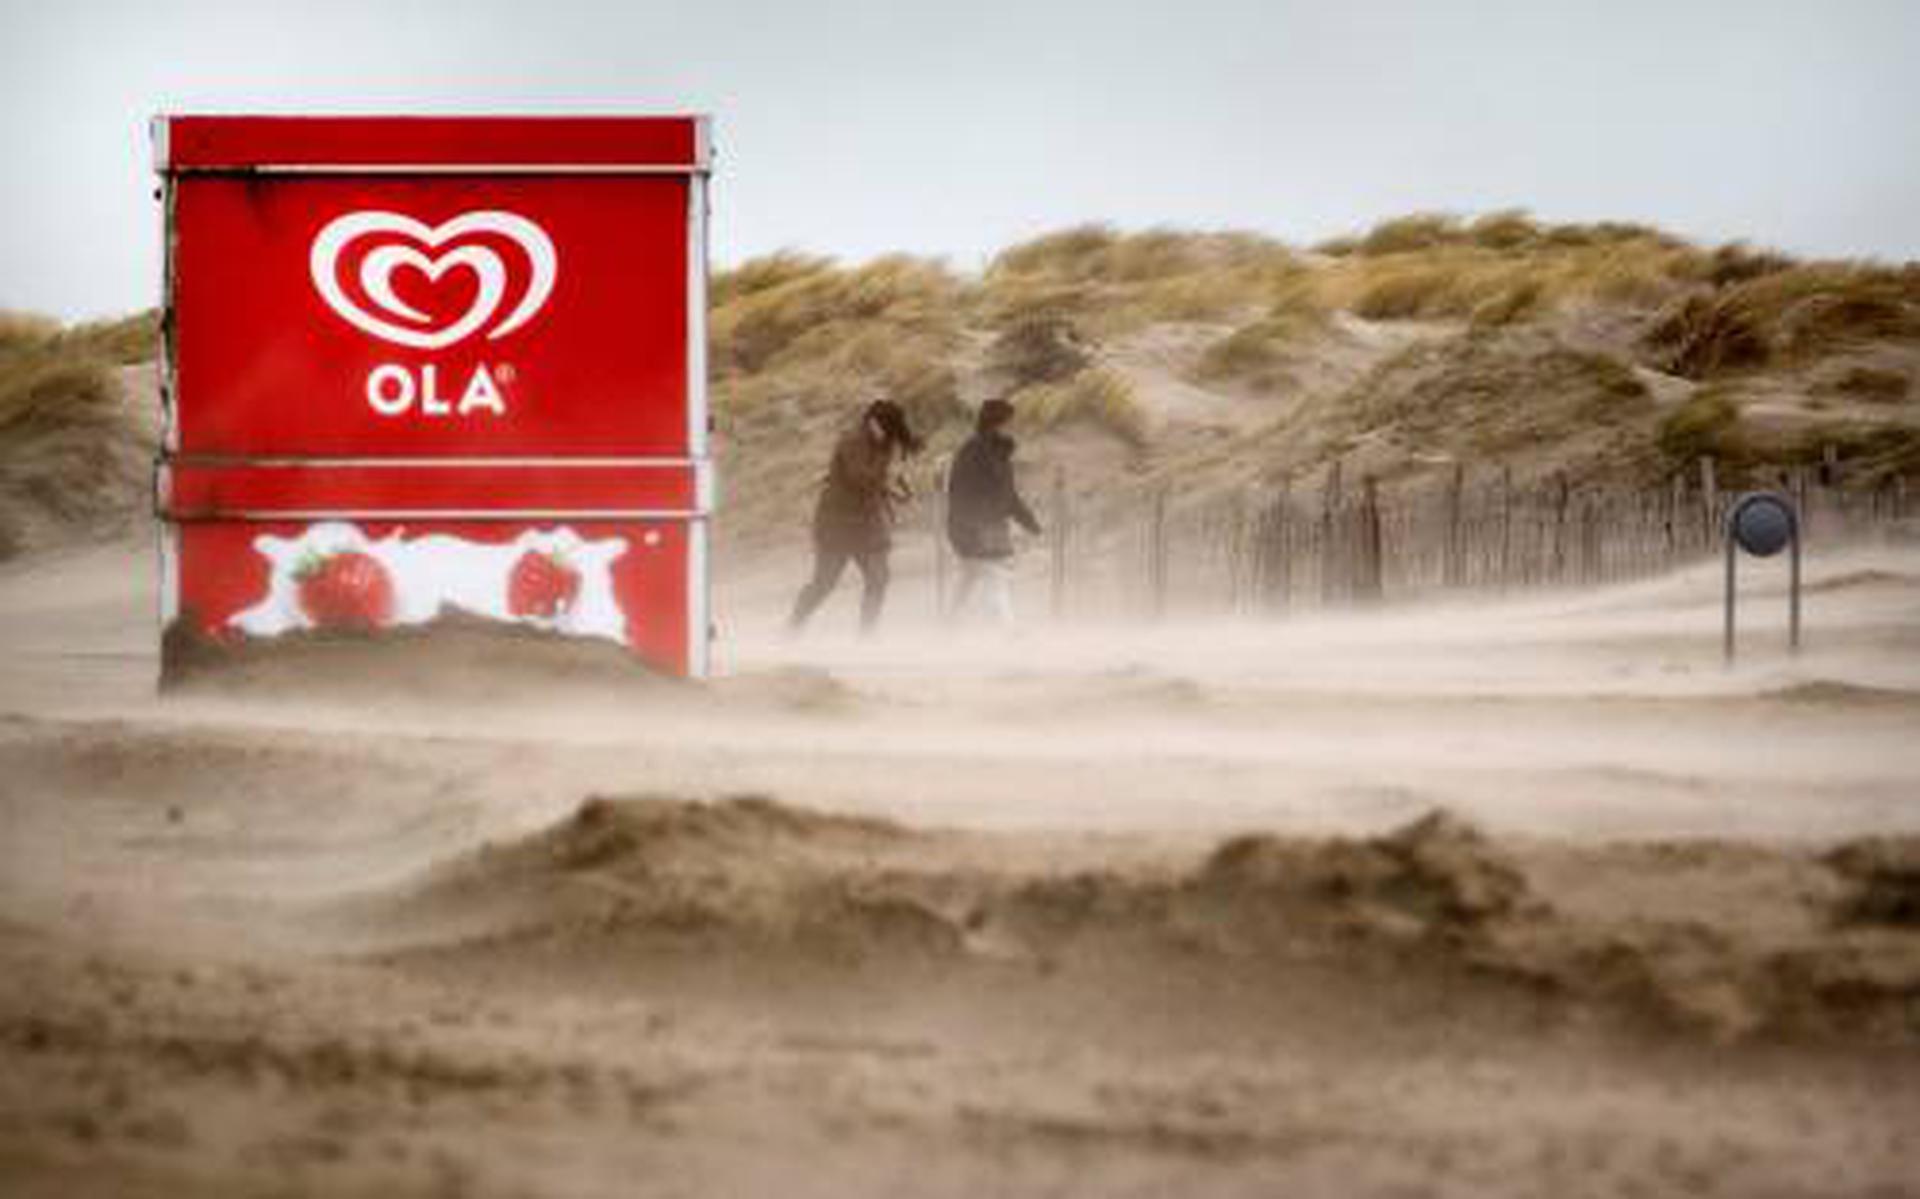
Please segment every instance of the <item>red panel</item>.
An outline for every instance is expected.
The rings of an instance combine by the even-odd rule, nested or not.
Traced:
[[[688,578],[690,529],[683,521],[590,521],[566,523],[565,528],[585,539],[624,538],[631,548],[610,564],[611,590],[624,617],[625,644],[654,668],[679,676],[689,672]],[[179,531],[179,613],[206,634],[227,641],[243,639],[230,621],[267,597],[272,566],[257,545],[263,537],[295,538],[313,526],[298,522],[253,523],[212,522],[182,525]],[[530,532],[546,532],[562,527],[551,523],[429,521],[425,522],[355,522],[354,527],[369,539],[451,537],[480,546],[503,546]]]
[[[168,466],[163,496],[165,516],[189,520],[247,513],[396,512],[440,511],[463,514],[487,510],[530,512],[605,511],[692,512],[698,503],[695,470],[691,464],[663,465],[494,464],[482,465],[433,465],[199,464],[176,462]]]
[[[242,168],[263,165],[469,165],[529,166],[550,165],[698,166],[697,117],[356,117],[176,116],[168,119],[168,165],[184,169]]]
[[[690,355],[701,283],[695,249],[705,134],[698,118],[184,118],[165,123],[173,416],[162,475],[164,513],[172,522],[178,611],[214,636],[269,638],[307,628],[421,626],[454,609],[576,637],[616,639],[676,675],[696,666],[692,625],[705,621],[694,559],[705,531],[687,518],[701,509]]]
[[[187,176],[176,184],[174,223],[175,362],[179,452],[215,456],[687,456],[688,180],[678,176]],[[314,247],[323,230],[356,213],[388,214],[410,224],[347,241],[329,272],[341,294],[329,301],[314,278]],[[551,289],[521,325],[506,327],[510,314],[538,288],[526,241],[472,227],[476,215],[503,213],[533,228],[551,247]],[[488,317],[452,344],[418,349],[354,322],[348,310],[384,320],[387,328],[450,332],[478,312]],[[370,387],[394,407],[412,397],[397,415],[377,411]],[[489,304],[484,266],[499,275]],[[385,301],[367,291],[368,282],[390,289]],[[499,403],[460,404],[470,393]]]

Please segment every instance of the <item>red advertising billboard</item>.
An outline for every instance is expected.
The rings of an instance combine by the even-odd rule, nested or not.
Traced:
[[[157,489],[163,523],[163,617],[229,644],[338,627],[371,634],[461,614],[620,643],[660,670],[697,676],[707,671],[706,543],[712,496],[704,380],[707,121],[697,117],[537,118],[315,118],[171,116],[154,122],[166,220],[167,430]]]

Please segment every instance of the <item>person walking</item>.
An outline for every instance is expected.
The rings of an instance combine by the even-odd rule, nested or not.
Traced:
[[[881,614],[890,577],[889,560],[894,503],[909,497],[904,483],[896,482],[893,471],[896,459],[918,453],[922,445],[898,403],[879,399],[867,405],[857,423],[836,444],[813,517],[814,567],[812,576],[797,596],[789,621],[790,630],[798,632],[835,587],[850,560],[862,575],[861,625],[863,632],[873,630]]]
[[[1009,522],[1017,522],[1034,536],[1040,533],[1039,523],[1017,491],[1012,462],[1016,441],[1004,431],[1014,416],[1013,404],[1000,398],[983,402],[978,414],[975,433],[957,452],[949,474],[947,535],[960,563],[958,592],[950,614],[957,620],[966,617],[974,593],[981,593],[987,613],[1003,627],[1013,622],[1012,578],[1014,550]]]

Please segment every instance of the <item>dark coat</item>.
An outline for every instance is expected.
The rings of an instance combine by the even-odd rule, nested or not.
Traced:
[[[814,515],[813,529],[816,545],[824,551],[860,555],[886,552],[890,547],[893,515],[892,468],[894,449],[892,441],[875,441],[868,433],[864,421],[843,435],[836,445]]]
[[[997,431],[974,434],[957,452],[949,476],[947,523],[950,543],[961,557],[995,559],[1011,557],[1013,550],[1009,521],[1017,521],[1031,533],[1038,534],[1041,527],[1017,491],[1012,464],[1015,443],[1011,437]]]

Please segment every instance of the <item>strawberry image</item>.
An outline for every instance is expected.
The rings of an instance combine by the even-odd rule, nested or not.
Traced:
[[[370,555],[357,551],[345,551],[324,555],[313,555],[303,560],[295,573],[299,606],[308,618],[319,628],[373,630],[391,623],[395,603],[393,583],[385,567]]]
[[[522,554],[511,569],[508,584],[508,607],[511,614],[520,617],[532,616],[551,619],[565,613],[577,599],[581,583],[580,574],[561,555],[530,550]]]

